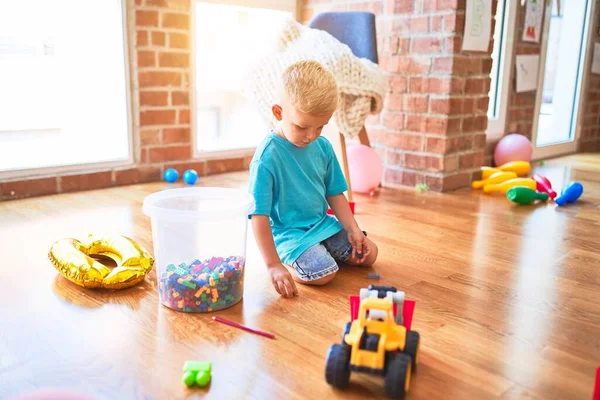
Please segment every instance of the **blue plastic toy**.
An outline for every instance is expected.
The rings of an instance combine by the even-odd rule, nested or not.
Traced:
[[[179,175],[178,171],[172,168],[168,168],[170,169],[165,170],[164,174],[164,178],[167,182],[172,183],[176,182],[179,177]]]
[[[555,203],[559,206],[562,206],[570,203],[574,203],[581,196],[583,192],[583,185],[578,182],[573,182],[563,189],[560,196],[555,199]]]
[[[183,178],[184,182],[190,185],[194,185],[197,182],[198,178],[198,173],[194,170],[186,170],[183,175]]]

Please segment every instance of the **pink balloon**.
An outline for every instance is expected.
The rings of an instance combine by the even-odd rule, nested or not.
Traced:
[[[513,133],[503,137],[496,146],[494,153],[494,160],[497,167],[512,161],[523,161],[530,162],[532,157],[533,149],[532,144],[528,138],[520,134]]]
[[[351,188],[353,192],[364,193],[368,193],[372,194],[381,182],[383,173],[383,164],[379,156],[375,150],[365,145],[359,144],[348,148],[347,151]]]

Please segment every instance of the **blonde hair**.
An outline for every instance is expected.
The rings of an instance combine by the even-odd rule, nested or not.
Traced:
[[[319,63],[311,60],[304,60],[293,63],[286,68],[281,77],[281,93],[287,97],[292,105],[303,112],[313,115],[323,115],[332,114],[336,109],[338,105],[338,87],[334,75]]]

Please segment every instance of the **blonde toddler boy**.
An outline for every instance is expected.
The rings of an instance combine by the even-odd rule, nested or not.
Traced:
[[[272,106],[272,112],[279,126],[267,136],[258,147],[250,166],[250,190],[257,204],[252,216],[252,225],[256,240],[276,291],[284,297],[292,297],[298,294],[295,282],[313,285],[322,285],[332,280],[339,268],[337,262],[359,265],[372,265],[377,259],[378,248],[360,229],[352,214],[344,193],[348,188],[333,149],[329,141],[321,135],[322,130],[331,118],[338,105],[338,88],[333,75],[316,61],[299,61],[289,66],[281,76],[278,103]],[[328,205],[337,217],[327,215]]]

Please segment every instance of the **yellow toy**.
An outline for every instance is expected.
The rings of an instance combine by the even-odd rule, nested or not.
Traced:
[[[505,172],[503,171],[502,171],[498,168],[486,166],[482,166],[481,169],[481,180],[485,180],[489,178],[492,175],[498,172]]]
[[[517,178],[517,174],[513,172],[505,172],[501,171],[493,174],[487,178],[477,181],[472,182],[472,189],[481,189],[484,185],[501,183],[508,180],[512,179]]]
[[[488,193],[499,192],[506,193],[510,189],[517,186],[524,186],[534,190],[536,190],[536,183],[533,179],[527,178],[514,178],[516,179],[511,179],[501,183],[495,184],[485,185],[483,188],[484,193]]]
[[[420,336],[418,332],[410,331],[403,325],[396,321],[403,319],[400,312],[394,317],[394,304],[398,299],[402,302],[405,293],[396,291],[393,287],[371,287],[368,292],[381,293],[376,297],[367,297],[362,295],[367,289],[361,290],[361,300],[357,319],[351,322],[349,328],[343,336],[342,344],[334,344],[329,350],[327,357],[325,374],[327,383],[341,389],[348,387],[351,371],[364,372],[385,376],[385,389],[386,395],[392,398],[403,398],[409,389],[411,376],[419,361]],[[402,303],[398,307],[402,311]]]
[[[506,171],[515,172],[519,177],[523,177],[528,175],[531,170],[531,166],[529,162],[523,161],[512,161],[502,165],[498,168],[502,171]]]
[[[492,174],[499,172],[512,172],[516,173],[518,177],[522,177],[526,176],[530,173],[531,169],[530,163],[525,161],[513,161],[502,165],[498,167],[491,167],[485,166],[481,167],[482,176],[482,180],[488,179]]]

